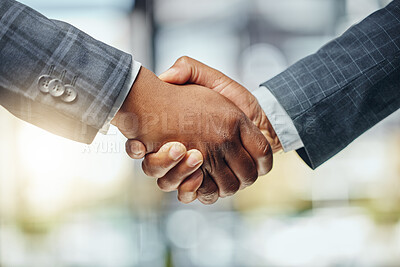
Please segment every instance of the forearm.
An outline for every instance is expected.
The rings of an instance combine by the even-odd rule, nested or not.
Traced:
[[[137,74],[137,76],[128,93],[122,104],[111,121],[114,126],[118,127],[127,138],[131,138],[138,134],[140,126],[140,121],[143,121],[143,118],[139,118],[137,112],[133,112],[133,110],[141,110],[140,105],[144,103],[141,103],[141,98],[145,93],[150,91],[153,87],[161,87],[161,81],[151,71],[144,67],[141,67]]]
[[[347,31],[340,37],[327,44],[316,53],[298,62],[285,71],[264,84],[268,87],[292,119],[304,144],[304,149],[298,151],[301,156],[314,169],[340,151],[356,138],[400,107],[399,73],[400,57],[400,18],[399,1],[394,1],[387,7],[373,14]]]
[[[18,117],[54,133],[81,142],[90,143],[96,134],[111,118],[116,111],[115,104],[126,96],[140,66],[137,62],[133,61],[131,56],[94,39],[67,23],[48,19],[32,9],[12,0],[5,0],[0,2],[1,42],[0,59],[1,63],[0,74],[0,103]],[[67,91],[55,94],[42,89],[38,79],[44,75],[49,75],[53,79],[62,80],[63,85],[71,85],[75,97],[64,102]]]

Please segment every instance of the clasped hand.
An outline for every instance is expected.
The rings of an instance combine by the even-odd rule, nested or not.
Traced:
[[[140,158],[146,155],[143,165],[143,169],[147,175],[158,178],[158,186],[164,191],[178,190],[178,197],[181,202],[188,203],[196,199],[205,204],[212,204],[220,197],[229,196],[254,183],[258,176],[268,173],[272,167],[272,152],[280,149],[280,144],[257,100],[244,88],[221,73],[192,59],[185,57],[177,61],[174,66],[159,79],[150,71],[142,67],[132,88],[123,105],[112,122],[128,138],[127,153],[133,158]]]

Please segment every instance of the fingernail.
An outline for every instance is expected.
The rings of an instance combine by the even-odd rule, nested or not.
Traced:
[[[130,147],[130,151],[133,155],[138,156],[140,156],[142,153],[142,151],[138,151],[138,145],[134,144],[133,143]]]
[[[163,80],[168,77],[171,76],[173,76],[176,72],[177,71],[173,68],[171,68],[169,69],[160,75],[159,74],[159,79]]]
[[[185,151],[182,146],[178,145],[174,145],[170,148],[169,153],[170,157],[174,160],[176,161],[177,160],[181,157],[182,157],[185,152]]]
[[[140,152],[132,152],[132,154],[138,157],[139,156],[143,154]]]
[[[193,167],[197,166],[198,164],[202,163],[203,160],[201,154],[197,152],[193,152],[193,154],[192,152],[187,160],[187,162],[188,166]]]

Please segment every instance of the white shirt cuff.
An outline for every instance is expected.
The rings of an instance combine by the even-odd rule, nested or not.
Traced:
[[[274,129],[283,148],[284,152],[288,152],[302,148],[304,145],[292,120],[285,110],[278,101],[272,93],[266,87],[262,86],[256,90],[252,92],[257,99],[260,105],[266,114],[269,121]]]
[[[131,70],[126,82],[114,104],[106,120],[104,126],[100,129],[100,133],[104,134],[108,134],[107,133],[110,127],[110,124],[113,118],[114,118],[118,111],[121,107],[129,93],[134,82],[138,74],[141,67],[141,64],[138,62],[133,60]]]

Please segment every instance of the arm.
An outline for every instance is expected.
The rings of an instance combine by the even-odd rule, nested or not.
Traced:
[[[374,13],[358,24],[352,27],[341,36],[324,46],[316,53],[299,61],[283,72],[264,84],[272,93],[284,108],[292,120],[305,147],[297,151],[310,167],[316,168],[343,149],[355,139],[370,128],[398,109],[400,104],[400,1],[395,0],[386,7]]]
[[[62,22],[50,20],[33,10],[13,0],[5,0],[0,3],[0,104],[20,118],[52,132],[77,141],[90,143],[98,131],[105,128],[111,120],[126,137],[139,139],[147,146],[147,153],[156,151],[165,143],[176,140],[185,143],[188,147],[197,148],[207,157],[201,168],[203,176],[202,184],[198,190],[198,196],[201,201],[208,204],[215,202],[219,196],[226,196],[254,182],[258,172],[265,173],[272,168],[272,157],[268,142],[247,117],[228,100],[218,95],[211,95],[209,90],[195,86],[180,88],[161,82],[155,75],[132,60],[131,56],[95,40],[72,26]],[[192,117],[180,116],[191,111]],[[255,137],[257,141],[256,145],[250,142]]]
[[[280,142],[265,113],[260,106],[256,98],[242,86],[229,78],[220,72],[188,57],[181,57],[169,71],[160,76],[161,79],[167,82],[175,84],[196,84],[204,86],[222,95],[227,98],[240,109],[255,126],[260,129],[270,144],[273,152],[276,152],[282,149]],[[202,178],[196,170],[199,166],[193,166],[190,162],[190,157],[181,157],[177,160],[166,152],[170,152],[171,147],[168,144],[156,153],[147,154],[143,163],[143,169],[146,174],[156,178],[164,183],[159,183],[159,187],[163,190],[169,191],[178,190],[178,197],[183,203],[188,203],[196,199],[197,195],[197,189]],[[127,143],[127,152],[133,158],[139,158],[145,154],[146,147],[140,142],[136,140],[130,139]],[[188,154],[192,155],[201,160],[201,152],[191,150]],[[258,146],[258,141],[253,139],[252,144]],[[263,171],[257,174],[263,175]]]
[[[270,142],[275,152],[281,146],[285,152],[295,149],[310,167],[316,168],[345,147],[360,135],[400,107],[400,69],[400,1],[395,0],[385,8],[376,12],[347,31],[340,37],[327,44],[316,53],[300,61],[261,86],[254,94],[266,114],[265,124],[258,125]],[[190,58],[185,58],[177,61],[172,68],[162,75],[162,79],[168,82],[182,84],[187,82],[200,84],[217,91],[234,101],[250,118],[253,113],[246,107],[252,103],[256,103],[238,84],[222,74]],[[145,158],[148,162],[147,168],[156,166],[156,162],[150,158]],[[235,100],[241,91],[244,96],[241,101]],[[246,105],[246,99],[252,100]],[[181,180],[186,178],[183,174]]]
[[[0,8],[0,104],[18,117],[51,132],[76,141],[87,143],[91,143],[98,131],[106,128],[127,95],[140,68],[140,64],[132,60],[131,56],[94,39],[81,31],[66,23],[49,19],[28,7],[13,0],[1,0]],[[54,90],[48,86],[52,79],[61,79],[63,85]],[[47,79],[39,79],[45,75],[49,75]]]
[[[203,182],[197,192],[198,198],[202,203],[209,204],[215,202],[218,198],[231,195],[237,191],[254,183],[258,176],[269,172],[272,167],[272,155],[269,143],[260,131],[247,116],[230,101],[216,92],[197,85],[178,86],[163,82],[147,69],[142,67],[134,84],[128,96],[112,122],[127,138],[140,140],[145,145],[147,154],[158,151],[162,145],[168,142],[177,141],[184,143],[190,149],[197,148],[204,156],[205,160],[201,168],[203,175]],[[160,178],[158,182],[160,188],[170,192],[171,181]]]

